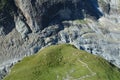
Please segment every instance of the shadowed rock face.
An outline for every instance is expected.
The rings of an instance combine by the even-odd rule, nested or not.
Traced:
[[[43,29],[48,26],[51,22],[58,23],[64,20],[71,20],[78,19],[82,19],[87,16],[83,15],[86,14],[91,15],[93,17],[97,19],[101,16],[102,16],[102,14],[99,10],[98,7],[98,1],[96,0],[88,0],[90,1],[84,0],[56,0],[58,1],[54,0],[42,0],[44,1],[38,0],[30,0],[32,1],[27,0],[23,1],[24,0],[9,0],[11,1],[5,0],[8,1],[6,4],[6,5],[0,12],[0,18],[1,24],[0,22],[0,27],[3,27],[3,30],[4,34],[7,34],[12,31],[15,26],[17,26],[17,20],[19,16],[20,18],[20,20],[24,21],[24,25],[25,23],[27,27],[28,27],[30,31],[28,33],[32,31],[33,32],[37,32]],[[22,35],[24,36],[28,35],[26,34],[27,35]],[[10,28],[9,26],[10,24]],[[21,34],[23,34],[22,32]]]
[[[2,2],[0,4],[3,4],[3,1],[5,1],[3,6],[0,10],[0,29],[2,26],[4,34],[4,35],[7,34],[13,30],[14,27],[15,29],[14,15],[16,15],[17,8],[16,5],[15,5],[13,0],[1,0]]]
[[[26,24],[26,25],[29,29],[29,34],[32,30],[32,32],[36,32],[40,31],[46,27],[52,22],[54,22],[51,24],[58,23],[59,23],[65,20],[69,20],[82,19],[85,17],[87,17],[91,16],[95,18],[96,19],[100,18],[103,14],[99,11],[98,7],[98,1],[96,0],[88,0],[90,1],[84,0],[51,0],[30,0],[32,1],[28,0],[6,0],[6,6],[5,4],[2,10],[1,8],[0,15],[0,22],[1,20],[0,27],[4,29],[3,30],[4,34],[7,34],[13,30],[18,24],[17,25],[18,17],[21,22],[21,19],[24,23],[22,24]],[[23,36],[27,36],[27,34],[23,35],[22,34],[24,34],[24,32],[20,34],[22,35]]]
[[[59,21],[64,20],[81,19],[85,17],[86,16],[82,15],[87,13],[98,19],[98,18],[103,15],[102,14],[98,9],[98,2],[95,0],[94,1],[92,0],[87,1],[89,0],[42,0],[44,1],[38,0],[33,0],[35,1],[31,0],[32,1],[27,0],[23,1],[24,0],[15,0],[16,4],[21,11],[26,20],[27,23],[33,32],[35,32],[41,30],[49,25],[50,22],[54,19],[55,19]],[[68,17],[63,16],[60,14],[65,14],[63,13],[68,13]],[[82,10],[84,9],[85,11],[83,12]],[[62,10],[64,11],[59,11]]]

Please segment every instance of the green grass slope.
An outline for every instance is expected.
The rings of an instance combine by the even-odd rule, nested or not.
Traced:
[[[24,58],[21,62],[17,63],[12,69],[9,75],[6,76],[4,80],[120,80],[120,73],[118,69],[114,66],[112,66],[105,60],[101,58],[90,54],[84,51],[76,49],[74,46],[67,44],[63,44],[61,45],[57,45],[48,47],[42,50],[38,53],[32,56]]]

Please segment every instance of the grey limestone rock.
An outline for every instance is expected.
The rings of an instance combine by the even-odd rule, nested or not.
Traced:
[[[30,32],[26,24],[19,18],[17,18],[15,22],[16,24],[16,30],[21,34],[22,38],[26,38],[28,33]]]

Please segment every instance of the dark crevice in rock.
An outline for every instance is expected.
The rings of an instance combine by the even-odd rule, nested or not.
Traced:
[[[5,34],[7,34],[13,30],[14,27],[15,29],[14,16],[15,14],[16,16],[17,7],[15,5],[13,0],[9,0],[6,4],[4,8],[0,11],[0,25],[3,26],[3,30]]]

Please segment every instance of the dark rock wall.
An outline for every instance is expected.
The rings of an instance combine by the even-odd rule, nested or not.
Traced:
[[[89,14],[88,15],[93,17],[96,19],[97,19],[102,16],[102,11],[101,13],[98,9],[98,6],[99,8],[97,0],[56,0],[58,1],[54,0],[30,0],[32,1],[27,0],[23,1],[24,0],[15,0],[15,2],[18,8],[21,12],[22,14],[25,18],[26,22],[30,28],[33,32],[37,32],[43,29],[48,26],[51,22],[53,20],[58,20],[58,22],[61,21],[65,20],[82,19],[88,16],[84,16],[85,14]],[[68,17],[66,18],[61,17],[61,15],[59,14],[64,14],[64,11],[60,13],[59,13],[60,10],[64,10],[65,9],[69,10],[70,14],[69,15],[69,19]]]

